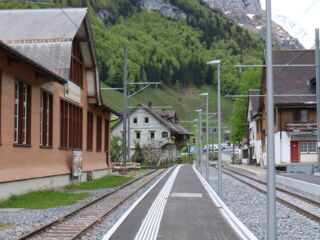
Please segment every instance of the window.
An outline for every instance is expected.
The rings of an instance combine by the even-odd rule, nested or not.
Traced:
[[[168,132],[164,131],[163,133],[162,131],[162,138],[167,138],[168,136]]]
[[[94,119],[93,113],[89,112],[87,112],[87,151],[92,151],[93,149],[93,117]]]
[[[154,131],[150,131],[150,139],[154,139],[155,137],[155,132]]]
[[[40,146],[47,147],[52,147],[52,137],[53,117],[53,96],[50,94],[46,92],[42,91],[41,94],[40,118]]]
[[[308,142],[300,142],[299,146],[300,144],[300,153],[308,153]]]
[[[316,142],[309,142],[309,153],[317,153],[317,146]]]
[[[141,137],[141,132],[136,132],[136,139],[140,139]]]
[[[138,119],[136,117],[134,118],[133,119],[133,123],[136,123],[134,124],[138,123]]]
[[[69,77],[70,81],[71,81],[78,85],[82,88],[83,86],[83,70],[84,70],[83,66],[83,62],[82,58],[81,53],[79,42],[76,38],[73,42],[72,47],[72,52],[70,69],[70,73]]]
[[[300,120],[300,111],[298,110],[294,110],[293,113],[293,121],[295,122],[299,122]]]
[[[72,149],[82,149],[82,109],[70,103],[63,100],[61,100],[60,103],[60,123],[61,121],[60,128],[60,146],[61,148]]]
[[[109,145],[110,129],[110,122],[109,120],[105,120],[105,152],[109,152]]]
[[[144,118],[144,123],[149,123],[149,118],[147,117]]]
[[[30,145],[31,143],[31,86],[23,83],[19,81],[15,81],[15,113],[14,117],[15,121],[14,128],[14,143],[20,145],[20,144],[25,145]]]
[[[301,122],[308,122],[308,110],[301,110]]]
[[[97,116],[97,133],[96,137],[97,135],[96,147],[96,151],[99,152],[101,151],[102,130],[102,120],[101,116]]]

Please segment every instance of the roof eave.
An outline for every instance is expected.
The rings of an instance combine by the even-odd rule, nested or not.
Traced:
[[[11,47],[4,43],[0,40],[0,48],[1,48],[8,52],[12,57],[17,58],[23,62],[29,64],[44,75],[63,85],[63,84],[67,83],[67,80],[54,73],[48,69],[37,63],[19,52]]]

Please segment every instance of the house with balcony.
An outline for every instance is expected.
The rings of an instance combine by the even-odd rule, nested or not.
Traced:
[[[130,156],[134,155],[135,144],[139,143],[141,147],[157,149],[161,156],[161,161],[176,161],[180,156],[180,152],[181,148],[188,145],[189,138],[192,134],[182,127],[178,122],[178,118],[175,110],[166,110],[154,109],[150,106],[140,104],[131,110],[130,117]],[[123,122],[119,121],[111,130],[113,136],[123,136]]]
[[[274,95],[274,121],[275,143],[275,162],[278,167],[291,165],[297,163],[307,165],[314,165],[317,161],[317,137],[316,132],[317,128],[316,121],[316,99],[315,95],[316,91],[315,70],[315,66],[309,66],[315,64],[315,55],[314,50],[291,50],[287,51],[273,51],[273,65],[296,65],[294,66],[275,66],[273,69]],[[266,69],[263,70],[260,93],[263,96],[259,98],[259,108],[258,110],[261,114],[261,131],[257,130],[256,136],[251,136],[256,142],[261,136],[262,153],[261,166],[266,166],[266,151],[267,135],[266,122],[267,116],[266,95]],[[298,65],[310,65],[308,66],[296,66]]]

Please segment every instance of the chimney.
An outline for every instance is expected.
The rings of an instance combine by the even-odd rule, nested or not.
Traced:
[[[152,106],[152,102],[150,100],[148,103],[148,106],[151,110]]]

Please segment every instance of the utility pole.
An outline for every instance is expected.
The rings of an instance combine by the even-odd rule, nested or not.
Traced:
[[[266,50],[267,80],[266,84],[267,88],[267,240],[277,240],[276,227],[276,209],[275,186],[275,163],[274,140],[274,110],[273,87],[273,66],[272,43],[272,25],[271,4],[271,0],[266,0],[267,26],[267,33]]]
[[[130,118],[131,114],[130,103],[130,97],[127,98],[128,106],[127,122],[128,126],[128,134],[127,147],[128,145],[127,150],[127,158],[128,162],[131,162],[131,155],[130,157],[131,150],[131,146],[130,125]],[[130,95],[130,92],[129,93]]]
[[[203,174],[203,169],[202,158],[201,153],[202,155],[202,109],[195,110],[198,112],[198,155],[200,167],[200,173]]]
[[[320,59],[319,40],[319,29],[316,29],[315,32],[315,53],[316,73],[316,89],[317,109],[317,138],[318,158],[318,167],[317,171],[320,172],[320,126],[320,82]]]
[[[123,86],[123,113],[122,117],[123,119],[123,139],[122,143],[123,159],[123,167],[126,168],[127,152],[127,110],[127,61],[128,51],[128,47],[129,46],[125,45],[124,50],[124,67]]]

